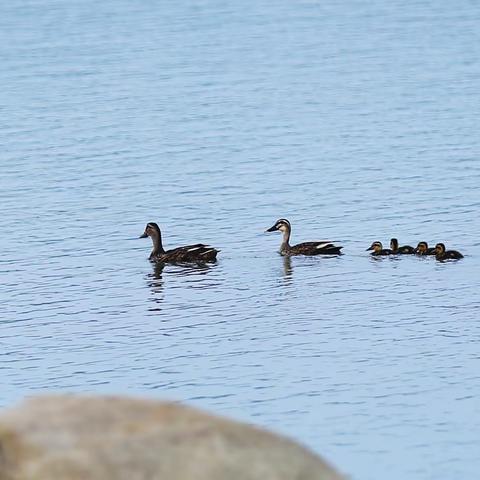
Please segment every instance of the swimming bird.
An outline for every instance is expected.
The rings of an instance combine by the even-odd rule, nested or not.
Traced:
[[[373,250],[371,254],[373,256],[381,256],[392,255],[392,250],[388,249],[383,249],[383,246],[381,242],[377,241],[376,241],[372,243],[370,247],[365,250],[368,251]]]
[[[464,256],[459,252],[455,250],[446,250],[445,245],[442,243],[437,243],[435,248],[436,254],[436,258],[437,260],[458,259],[464,258]]]
[[[399,247],[398,241],[395,237],[390,240],[390,248],[392,252],[392,254],[414,254],[416,250],[412,247],[408,245],[406,245]]]
[[[285,256],[302,255],[317,255],[321,254],[336,255],[341,254],[340,250],[344,247],[335,245],[330,241],[324,241],[308,242],[302,243],[292,246],[289,243],[291,232],[291,223],[286,219],[282,218],[282,219],[277,220],[273,226],[266,230],[266,232],[270,232],[279,231],[283,233],[282,243],[279,252],[280,254]]]
[[[198,244],[183,246],[173,249],[165,251],[162,244],[162,238],[159,226],[155,222],[148,222],[143,233],[139,238],[151,237],[153,244],[153,249],[149,257],[150,260],[164,262],[214,262],[219,251],[208,245],[202,244]]]
[[[427,242],[421,241],[421,243],[420,241],[415,249],[415,254],[422,256],[431,255],[435,255],[436,253],[436,248],[434,247],[428,247],[428,246]]]

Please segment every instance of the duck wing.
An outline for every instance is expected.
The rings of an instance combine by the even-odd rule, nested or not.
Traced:
[[[193,244],[166,251],[162,257],[162,261],[183,262],[189,262],[214,261],[219,251],[209,245],[201,244]]]
[[[292,246],[290,250],[290,254],[297,255],[308,255],[331,254],[341,254],[340,250],[344,247],[334,245],[332,242],[326,241],[319,241],[317,242],[306,242],[302,243]]]
[[[449,259],[459,259],[464,258],[462,254],[459,252],[455,250],[450,250],[445,252],[445,257]]]
[[[414,254],[416,249],[408,245],[405,245],[398,248],[398,253],[403,254]]]

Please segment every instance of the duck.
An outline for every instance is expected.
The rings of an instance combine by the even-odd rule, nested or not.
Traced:
[[[377,241],[376,241],[372,243],[370,247],[365,250],[368,251],[373,250],[371,254],[373,256],[382,256],[391,255],[393,254],[392,250],[388,249],[383,249],[383,246],[381,242]]]
[[[279,231],[283,233],[283,237],[279,252],[281,255],[286,256],[303,255],[310,256],[323,254],[332,255],[337,255],[341,254],[341,249],[344,247],[335,245],[330,241],[324,241],[306,242],[291,246],[289,242],[291,234],[291,224],[287,219],[281,218],[276,221],[274,225],[266,230],[266,232],[270,232]]]
[[[420,241],[415,249],[415,254],[418,255],[422,256],[431,255],[435,255],[436,253],[436,248],[434,247],[428,247],[428,243],[424,241]]]
[[[144,233],[138,238],[145,238],[149,237],[152,239],[153,249],[148,260],[162,262],[215,262],[219,250],[207,245],[199,243],[180,247],[165,251],[162,244],[162,238],[160,229],[157,223],[153,222],[150,222],[146,225]]]
[[[392,254],[414,254],[415,250],[412,246],[406,245],[399,247],[398,241],[395,237],[390,240],[390,248],[392,252]]]
[[[435,251],[436,259],[441,261],[451,259],[460,259],[465,257],[459,252],[455,250],[446,250],[445,244],[441,243],[437,243],[435,247]]]

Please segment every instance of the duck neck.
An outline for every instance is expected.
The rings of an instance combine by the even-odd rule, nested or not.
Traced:
[[[162,242],[161,232],[159,231],[158,231],[151,235],[151,237],[153,244],[153,248],[150,257],[154,257],[162,254],[166,252],[165,251],[163,247]]]
[[[282,243],[280,249],[280,253],[285,253],[289,251],[291,247],[290,246],[289,241],[291,233],[291,230],[287,228],[283,231],[283,236]]]
[[[397,253],[399,248],[398,240],[396,239],[391,239],[390,244],[390,249],[392,252],[393,253]]]

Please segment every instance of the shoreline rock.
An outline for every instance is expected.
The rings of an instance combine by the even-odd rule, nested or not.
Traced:
[[[87,396],[61,395],[32,398],[14,408],[0,412],[0,480],[340,480],[344,478],[318,456],[307,449],[288,439],[250,425],[215,416],[181,404],[116,396]]]

